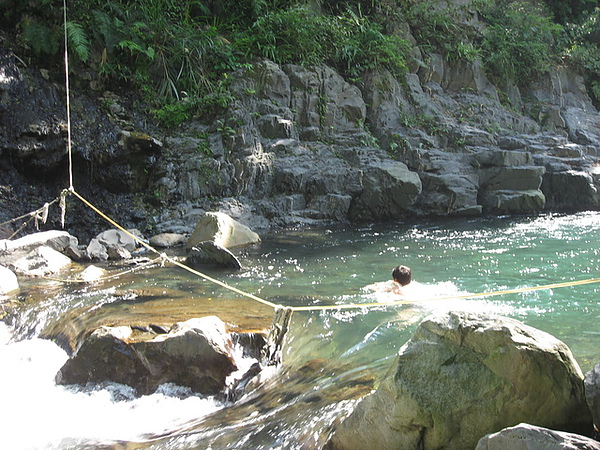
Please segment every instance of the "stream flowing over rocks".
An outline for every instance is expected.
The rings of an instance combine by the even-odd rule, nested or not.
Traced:
[[[495,86],[485,75],[480,61],[451,63],[436,53],[426,58],[417,51],[410,71],[400,78],[383,69],[369,71],[359,80],[347,80],[328,66],[280,65],[265,59],[231,74],[229,89],[234,99],[224,111],[205,112],[171,129],[160,128],[140,99],[126,86],[107,86],[84,71],[73,76],[71,90],[73,188],[124,227],[159,246],[184,245],[199,252],[190,261],[217,260],[228,268],[242,265],[227,251],[232,235],[198,236],[196,225],[207,216],[218,222],[233,219],[245,232],[242,244],[260,242],[260,231],[283,227],[308,227],[335,223],[398,222],[414,217],[530,214],[545,211],[570,212],[597,209],[600,204],[600,116],[587,93],[581,76],[564,67],[555,67],[544,80],[522,85]],[[386,378],[342,420],[334,420],[327,449],[402,448],[488,449],[512,446],[514,441],[534,443],[529,448],[552,448],[548,442],[559,440],[564,447],[599,448],[596,442],[585,439],[599,426],[598,367],[585,378],[567,346],[552,336],[511,319],[456,313],[426,318],[400,351]],[[0,224],[0,294],[18,291],[18,281],[5,266],[30,275],[45,276],[64,272],[72,262],[130,259],[138,247],[129,236],[108,228],[100,216],[72,195],[67,195],[63,211],[53,203],[70,184],[64,74],[27,65],[4,36],[0,40]],[[232,351],[234,338],[219,318],[203,316],[170,327],[133,324],[82,330],[64,337],[75,352],[56,377],[61,384],[116,381],[132,385],[141,394],[153,392],[160,383],[174,382],[208,395],[222,394],[239,361]],[[18,233],[23,222],[30,221],[42,230],[59,229],[65,212],[65,230],[30,243]],[[91,280],[105,273],[92,267],[80,277]],[[255,366],[242,375],[247,382],[260,372]],[[20,222],[6,222],[21,215]]]

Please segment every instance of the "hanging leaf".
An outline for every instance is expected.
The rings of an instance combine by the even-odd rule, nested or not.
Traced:
[[[78,23],[69,21],[66,24],[68,43],[71,49],[73,50],[80,60],[85,62],[89,59],[90,44],[89,40],[82,26]]]

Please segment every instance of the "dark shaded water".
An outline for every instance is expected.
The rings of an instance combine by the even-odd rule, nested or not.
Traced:
[[[156,266],[95,286],[62,287],[49,282],[22,289],[21,304],[11,326],[0,325],[1,384],[4,392],[0,415],[0,448],[86,448],[113,445],[126,448],[317,448],[325,442],[333,423],[346,415],[357,399],[371,391],[387,370],[399,348],[408,340],[421,318],[434,311],[465,310],[507,315],[553,334],[568,344],[585,372],[600,360],[598,283],[490,297],[449,298],[467,293],[490,292],[599,277],[600,213],[584,213],[572,215],[440,221],[346,229],[279,232],[266,237],[259,247],[244,250],[239,256],[245,267],[242,272],[213,272],[208,274],[272,302],[293,306],[397,301],[390,294],[375,294],[363,289],[367,284],[389,279],[392,267],[401,263],[411,266],[416,282],[409,297],[417,302],[401,306],[306,312],[295,312],[285,346],[284,363],[264,384],[234,404],[223,404],[214,399],[196,396],[177,386],[165,386],[153,395],[136,398],[127,386],[114,385],[67,387],[54,385],[54,376],[68,356],[62,348],[43,337],[51,336],[64,347],[85,329],[107,323],[172,322],[212,313],[246,329],[270,324],[273,310],[212,284],[178,268]]]

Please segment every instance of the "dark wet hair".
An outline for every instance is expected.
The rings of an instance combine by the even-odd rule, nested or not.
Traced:
[[[393,279],[399,283],[404,286],[410,283],[412,278],[412,273],[410,268],[406,266],[400,265],[393,269],[392,274]]]

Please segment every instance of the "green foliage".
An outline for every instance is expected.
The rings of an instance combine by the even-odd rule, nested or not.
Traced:
[[[197,106],[194,102],[177,102],[163,105],[162,107],[155,110],[153,110],[153,115],[161,125],[167,128],[173,128],[192,118]]]
[[[250,0],[242,2],[235,0],[68,0],[67,40],[75,64],[83,64],[99,73],[105,80],[129,83],[140,90],[151,104],[158,120],[167,126],[174,126],[195,116],[220,114],[233,100],[227,89],[228,74],[259,57],[266,57],[280,64],[291,63],[307,65],[326,63],[351,80],[359,80],[367,70],[384,68],[397,75],[404,73],[411,48],[406,40],[392,32],[399,18],[409,24],[421,50],[427,53],[442,53],[448,62],[482,60],[489,74],[499,80],[527,83],[546,73],[560,54],[584,72],[590,92],[600,101],[600,16],[594,0],[545,0],[541,2],[526,0],[473,0],[467,3],[436,0]],[[0,24],[31,49],[31,53],[49,64],[58,64],[64,37],[63,0],[0,0]],[[486,29],[477,29],[466,24],[475,10],[485,22]],[[432,132],[442,132],[426,120]]]
[[[406,59],[410,51],[410,46],[406,40],[396,35],[388,35],[383,33],[381,26],[371,20],[348,9],[345,14],[337,17],[335,21],[337,39],[334,44],[336,51],[332,58],[340,70],[352,77],[359,77],[365,70],[376,69],[383,67],[388,69],[396,75],[402,75],[406,70]]]
[[[471,42],[473,37],[469,34],[471,30],[460,26],[457,18],[462,12],[463,8],[449,4],[442,8],[439,1],[433,0],[418,1],[414,0],[403,0],[400,5],[405,18],[410,25],[413,33],[422,50],[429,53],[442,53],[448,61],[466,60],[471,61],[479,57],[479,51]]]
[[[585,18],[588,14],[592,12],[597,5],[597,0],[544,0],[549,9],[552,13],[555,21],[560,24],[565,25],[569,23],[576,23]]]
[[[256,21],[250,29],[241,33],[236,42],[237,48],[247,57],[256,54],[281,64],[295,62],[303,62],[307,64],[320,63],[327,59],[327,55],[332,51],[326,47],[333,41],[330,31],[332,27],[329,19],[316,13],[305,7],[300,6],[284,10],[270,12]]]
[[[583,73],[586,83],[588,86],[592,97],[596,104],[600,106],[600,8],[596,8],[594,12],[587,19],[578,25],[572,24],[566,27],[569,38],[570,45],[566,49],[565,55],[570,64]]]
[[[90,43],[88,38],[82,26],[76,22],[68,21],[66,24],[66,29],[68,41],[71,51],[72,49],[81,61],[87,61],[89,57],[90,47]]]
[[[167,128],[172,128],[195,117],[213,117],[221,114],[234,99],[232,95],[221,86],[201,97],[188,98],[178,101],[163,103],[157,108],[152,111],[153,115],[161,125]]]
[[[481,13],[488,25],[485,31],[482,46],[482,53],[484,62],[489,73],[502,80],[524,84],[535,80],[549,71],[552,65],[557,62],[558,51],[557,46],[562,28],[552,22],[542,9],[524,1],[502,1],[488,3],[488,7],[482,8]]]
[[[58,32],[42,22],[35,20],[29,20],[24,23],[23,34],[24,42],[31,47],[36,56],[49,55],[56,55],[60,49],[61,43],[61,36]]]
[[[281,64],[290,63],[298,63],[307,65],[325,63],[331,64],[350,77],[358,77],[366,70],[381,67],[388,68],[398,75],[406,69],[405,59],[409,51],[408,43],[400,37],[384,34],[380,26],[369,18],[355,13],[348,9],[344,14],[336,16],[321,15],[304,6],[296,6],[288,9],[270,12],[256,21],[250,29],[241,33],[236,42],[237,48],[246,56],[259,55]]]

